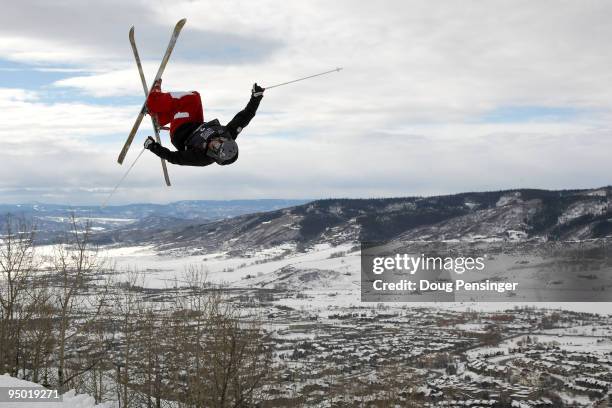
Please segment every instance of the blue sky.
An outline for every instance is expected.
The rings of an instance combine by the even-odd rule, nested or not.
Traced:
[[[19,63],[7,60],[0,60],[0,87],[7,88],[15,87],[32,90],[41,90],[44,86],[49,86],[58,80],[70,77],[73,73],[59,72],[50,72],[42,71],[39,67],[23,63]]]
[[[412,1],[391,1],[388,7],[349,1],[293,3],[277,1],[241,2],[176,2],[112,1],[88,4],[75,0],[60,3],[30,0],[8,4],[0,17],[0,66],[1,152],[0,203],[39,201],[80,204],[101,204],[127,168],[114,162],[142,102],[142,91],[127,37],[130,26],[136,25],[136,38],[149,80],[154,75],[175,21],[186,16],[188,20],[163,79],[165,90],[197,90],[203,95],[205,118],[227,121],[247,102],[251,83],[273,84],[341,66],[343,72],[275,89],[266,94],[256,118],[240,137],[240,161],[229,167],[186,168],[170,167],[173,188],[164,187],[157,158],[145,153],[113,200],[117,204],[137,201],[166,202],[187,199],[288,198],[400,196],[523,187],[578,188],[610,184],[611,165],[606,153],[612,148],[612,75],[611,25],[612,5],[605,1],[494,1],[477,3]],[[133,161],[151,127],[147,118],[125,163]]]
[[[528,122],[555,121],[559,122],[575,120],[578,115],[581,114],[581,110],[576,108],[570,107],[533,106],[501,106],[491,111],[487,112],[480,117],[481,123],[521,123]],[[583,113],[588,115],[588,112]]]

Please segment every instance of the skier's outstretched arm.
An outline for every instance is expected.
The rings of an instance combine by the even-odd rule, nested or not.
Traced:
[[[255,83],[252,88],[251,97],[248,103],[244,109],[236,114],[232,120],[226,125],[226,129],[231,133],[233,139],[236,139],[238,135],[242,130],[242,129],[248,125],[255,115],[263,96],[264,89]]]
[[[203,166],[211,164],[212,160],[205,156],[193,150],[179,151],[172,151],[157,143],[151,138],[151,141],[145,143],[145,148],[149,150],[159,157],[173,164],[191,166]]]

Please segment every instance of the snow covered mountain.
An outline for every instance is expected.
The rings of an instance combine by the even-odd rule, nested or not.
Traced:
[[[0,220],[7,213],[22,214],[33,219],[37,226],[40,242],[48,242],[66,228],[66,220],[71,212],[80,218],[91,220],[97,243],[124,246],[153,245],[160,250],[179,248],[207,252],[221,250],[239,252],[289,243],[298,245],[298,249],[321,243],[336,245],[344,242],[395,240],[465,240],[494,239],[517,240],[535,238],[585,239],[612,235],[612,217],[610,204],[611,186],[597,189],[552,191],[527,189],[503,191],[465,193],[445,196],[374,199],[328,199],[305,203],[295,200],[187,201],[164,205],[138,204],[105,208],[50,205],[0,205]]]
[[[140,243],[154,244],[159,249],[197,248],[205,252],[221,250],[238,252],[288,243],[306,246],[322,243],[334,245],[350,241],[415,240],[467,240],[490,239],[517,240],[533,238],[586,239],[606,236],[612,233],[612,216],[609,198],[612,194],[612,186],[598,189],[553,191],[526,189],[494,192],[466,193],[444,196],[377,199],[336,199],[320,200],[284,209],[252,214],[211,222],[197,222],[146,235]]]
[[[79,220],[88,220],[91,224],[92,232],[107,238],[100,238],[100,243],[107,243],[125,238],[129,241],[127,231],[134,231],[149,232],[154,228],[158,231],[191,224],[195,221],[202,222],[222,219],[257,212],[274,210],[304,203],[307,200],[293,200],[268,199],[264,200],[234,200],[182,201],[165,204],[135,204],[103,207],[97,206],[78,206],[36,203],[32,204],[0,204],[0,224],[8,214],[17,217],[22,217],[36,225],[38,233],[37,239],[40,244],[52,241],[66,230],[68,220],[72,214]],[[106,234],[117,230],[123,231],[112,239]],[[138,236],[133,239],[139,240]]]

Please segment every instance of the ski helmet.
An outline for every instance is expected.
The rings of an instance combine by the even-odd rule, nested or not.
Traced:
[[[210,141],[206,153],[209,157],[213,158],[217,163],[222,164],[230,164],[227,162],[234,162],[237,157],[238,153],[238,145],[234,140],[230,138],[221,137],[219,138],[215,138]]]

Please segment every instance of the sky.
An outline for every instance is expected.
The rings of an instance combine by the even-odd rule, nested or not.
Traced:
[[[146,118],[122,167],[115,161],[145,98],[127,36],[132,24],[148,81],[154,76],[174,25],[180,18],[188,18],[162,80],[164,89],[178,91],[198,90],[203,98],[205,120],[228,121],[247,103],[253,81],[267,86],[343,66],[343,71],[267,91],[255,118],[239,137],[240,159],[231,166],[186,167],[168,166],[173,187],[165,187],[158,158],[146,151],[109,203],[113,204],[208,199],[305,198],[414,196],[529,187],[553,189],[588,188],[612,184],[612,47],[608,46],[612,33],[612,1],[517,0],[365,1],[203,1],[159,0],[135,1],[25,0],[4,4],[0,19],[0,167],[0,203],[33,203],[102,204],[140,151],[144,139],[153,132]],[[167,132],[161,138],[169,145]]]

